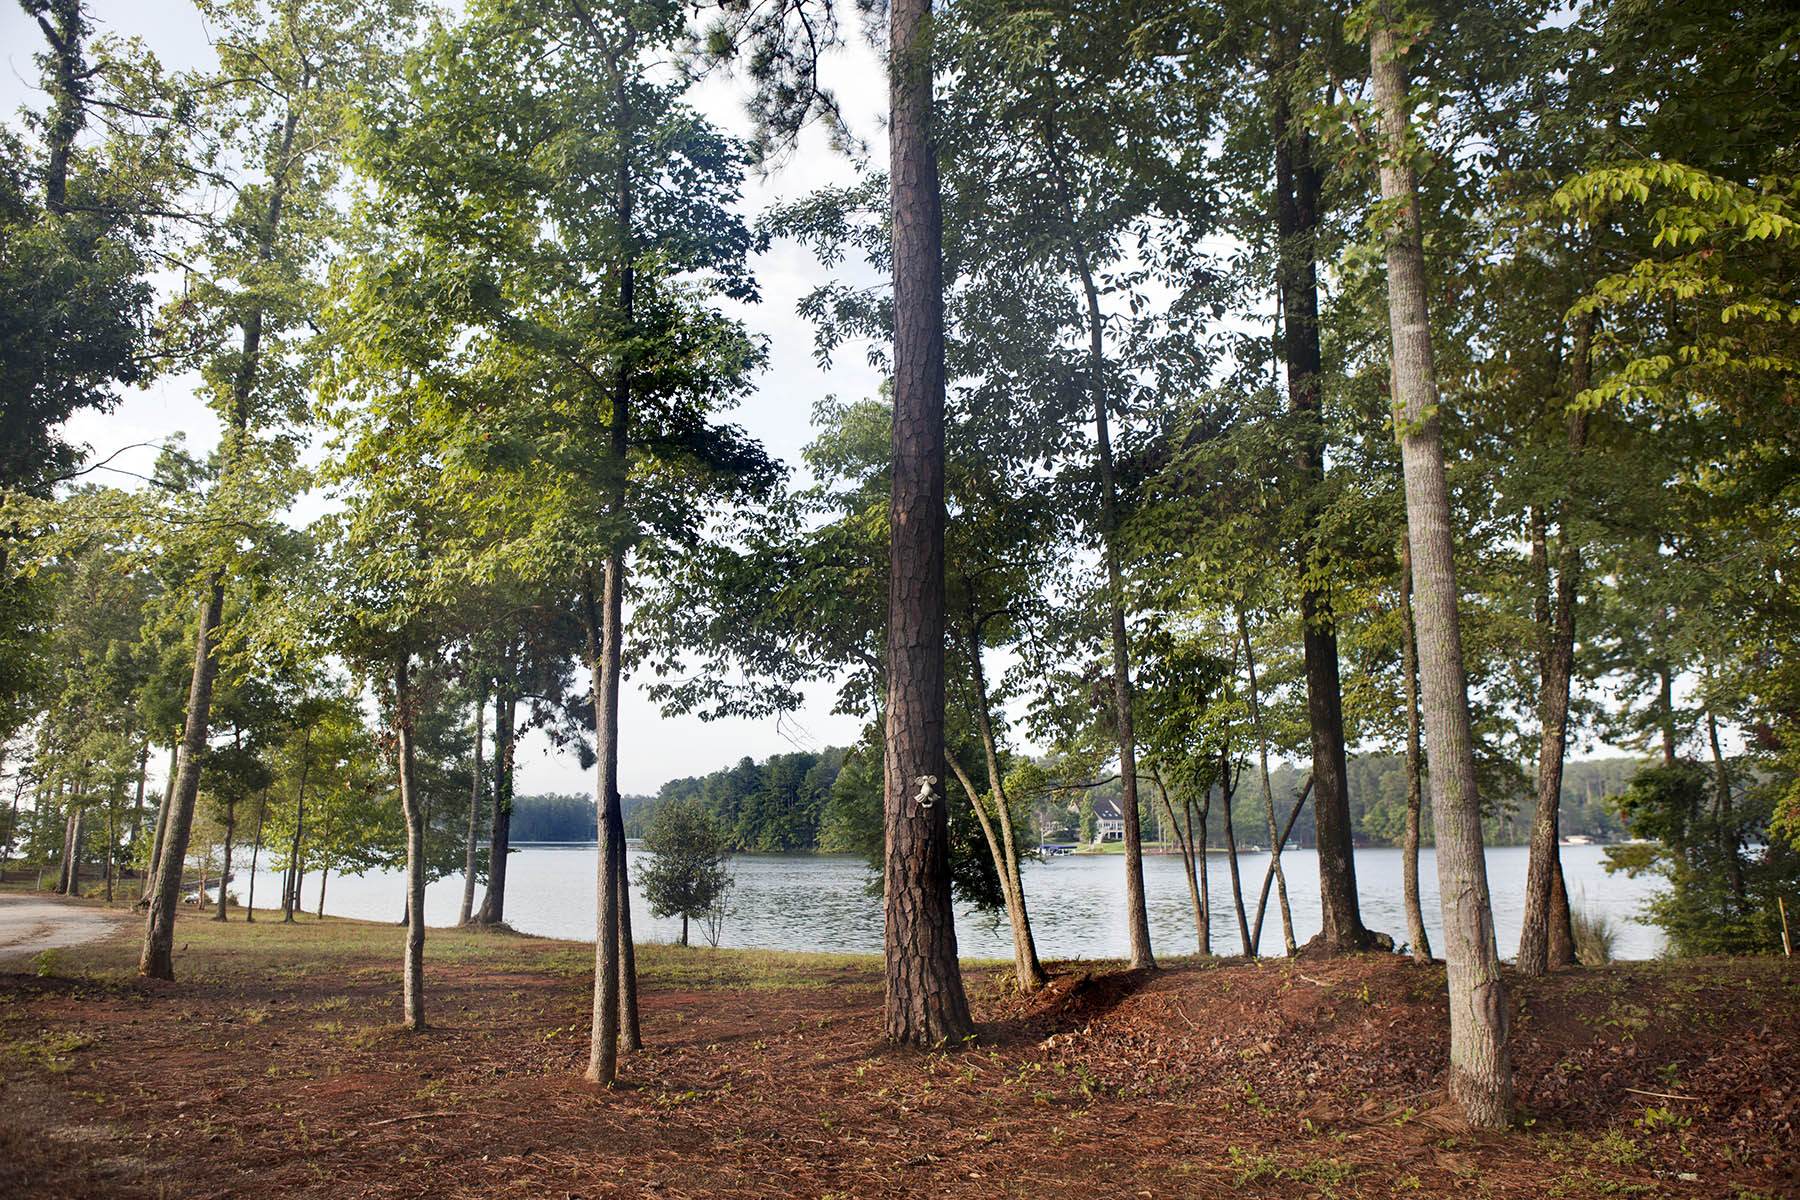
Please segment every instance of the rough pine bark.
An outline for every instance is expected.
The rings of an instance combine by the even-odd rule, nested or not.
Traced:
[[[1513,1097],[1513,1075],[1507,1044],[1508,1011],[1494,934],[1481,832],[1465,674],[1458,621],[1451,510],[1446,478],[1432,349],[1409,103],[1400,60],[1401,46],[1388,3],[1383,3],[1370,32],[1371,75],[1380,128],[1382,198],[1391,211],[1387,233],[1388,289],[1393,368],[1415,584],[1422,687],[1448,982],[1450,1026],[1449,1093],[1475,1128],[1498,1129],[1508,1124]]]
[[[147,918],[139,966],[140,976],[173,980],[172,945],[174,926],[179,907],[181,882],[203,762],[207,754],[211,696],[217,665],[212,642],[223,612],[224,590],[222,578],[215,574],[201,615],[196,641],[196,653],[178,771]]]
[[[1422,814],[1422,776],[1421,731],[1418,685],[1417,643],[1413,605],[1413,575],[1409,539],[1402,537],[1400,548],[1400,577],[1404,684],[1407,713],[1406,768],[1408,793],[1403,849],[1403,903],[1407,917],[1409,943],[1413,961],[1422,965],[1429,964],[1432,959],[1428,933],[1423,919],[1419,875]]]
[[[424,903],[425,895],[424,799],[416,788],[414,723],[417,705],[412,689],[409,656],[403,656],[396,662],[394,678],[402,808],[406,826],[407,881],[407,928],[404,953],[402,998],[404,1023],[412,1031],[425,1029],[423,958],[425,939]]]
[[[912,1045],[960,1044],[974,1033],[958,962],[951,895],[945,767],[944,418],[944,343],[940,196],[931,113],[930,0],[891,0],[890,15],[890,173],[895,311],[890,530],[890,585],[885,678],[884,803],[885,845],[884,885],[885,1035],[895,1041]]]

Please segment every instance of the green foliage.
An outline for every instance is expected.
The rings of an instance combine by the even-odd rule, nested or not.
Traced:
[[[1633,834],[1654,844],[1609,850],[1607,870],[1661,874],[1668,886],[1646,903],[1646,917],[1665,931],[1671,951],[1680,956],[1780,953],[1782,947],[1777,896],[1792,896],[1800,886],[1800,853],[1783,840],[1768,837],[1774,797],[1767,783],[1746,787],[1734,796],[1725,791],[1714,772],[1687,760],[1668,766],[1646,766],[1639,771],[1620,800],[1622,814]],[[1724,787],[1738,787],[1732,782],[1729,768]]]
[[[684,940],[689,919],[703,919],[721,907],[731,881],[728,841],[724,830],[699,801],[685,798],[658,805],[642,845],[651,857],[639,870],[638,881],[654,916],[682,916]]]

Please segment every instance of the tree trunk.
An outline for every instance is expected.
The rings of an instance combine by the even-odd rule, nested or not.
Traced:
[[[1404,639],[1403,656],[1404,686],[1407,710],[1406,767],[1408,792],[1403,852],[1403,901],[1406,912],[1412,959],[1416,963],[1427,966],[1432,960],[1429,939],[1422,912],[1419,872],[1423,796],[1422,791],[1421,732],[1418,686],[1417,644],[1413,608],[1413,578],[1409,539],[1402,537],[1400,547],[1401,573],[1401,613]]]
[[[1418,612],[1422,690],[1445,945],[1451,1030],[1449,1092],[1475,1128],[1498,1129],[1509,1123],[1514,1081],[1507,1044],[1508,1005],[1500,976],[1483,851],[1466,685],[1458,622],[1451,508],[1446,480],[1430,329],[1409,109],[1397,35],[1387,0],[1383,1],[1370,35],[1373,92],[1381,126],[1381,195],[1393,213],[1387,232],[1388,284],[1393,364]]]
[[[415,725],[417,703],[411,688],[410,655],[402,655],[395,664],[396,731],[399,745],[401,802],[407,830],[407,903],[408,917],[403,970],[403,1015],[408,1029],[421,1032],[426,1026],[423,987],[423,956],[425,941],[424,905],[426,881],[424,808],[415,781]]]
[[[640,1050],[643,1045],[640,1025],[637,980],[635,972],[635,946],[632,924],[626,843],[621,816],[619,828],[619,860],[618,883],[619,888],[620,1006],[620,1050],[628,1053]]]
[[[1565,498],[1558,531],[1560,544],[1554,600],[1550,593],[1549,566],[1542,512],[1534,512],[1532,552],[1538,580],[1540,642],[1540,745],[1536,784],[1536,803],[1530,848],[1517,968],[1526,977],[1543,976],[1551,966],[1551,924],[1556,904],[1556,879],[1560,872],[1560,802],[1574,655],[1575,617],[1581,567],[1579,544],[1571,528],[1571,503]],[[1584,313],[1577,319],[1571,367],[1571,390],[1577,396],[1588,387],[1593,315]],[[1567,438],[1571,480],[1579,477],[1579,461],[1586,442],[1587,414],[1579,409],[1569,414]]]
[[[1322,928],[1319,942],[1331,950],[1359,950],[1373,943],[1361,920],[1355,874],[1353,834],[1347,794],[1347,770],[1335,617],[1328,588],[1318,581],[1322,568],[1316,542],[1319,517],[1316,492],[1324,480],[1325,440],[1321,398],[1322,360],[1318,328],[1317,241],[1319,186],[1315,144],[1291,111],[1285,74],[1300,58],[1300,30],[1287,24],[1278,7],[1273,37],[1277,78],[1271,115],[1275,146],[1278,299],[1287,324],[1281,342],[1287,373],[1289,410],[1297,419],[1299,433],[1294,452],[1295,479],[1303,498],[1306,528],[1297,551],[1312,769]]]
[[[179,773],[179,752],[182,740],[178,739],[171,745],[169,771],[153,837],[152,853],[142,872],[138,905],[147,908],[156,883],[158,863],[160,863]]]
[[[1221,764],[1220,783],[1224,826],[1235,913],[1239,927],[1243,955],[1247,958],[1255,957],[1242,893],[1239,861],[1233,826],[1232,803],[1235,790],[1229,762],[1228,751],[1222,749],[1220,754]]]
[[[75,141],[86,123],[86,102],[92,73],[85,64],[82,44],[89,30],[81,0],[48,0],[41,12],[29,3],[25,9],[35,17],[50,47],[52,100],[45,131],[48,154],[45,176],[45,198],[48,211],[59,215],[67,212],[67,177]]]
[[[682,947],[688,947],[689,943],[689,919],[685,911],[682,915],[682,922],[680,935],[678,944]]]
[[[964,783],[996,858],[996,865],[1003,883],[1014,950],[1015,976],[1022,991],[1034,991],[1047,981],[1036,951],[1022,884],[1017,843],[999,755],[981,653],[981,632],[972,611],[970,615],[969,651],[978,731],[982,742],[990,792],[995,800],[1000,837],[997,846],[976,796],[965,778]]]
[[[490,856],[487,885],[476,921],[483,926],[503,923],[508,858],[510,851],[510,822],[513,792],[513,766],[516,735],[516,684],[510,672],[516,669],[517,646],[509,650],[508,675],[497,684],[496,695],[493,768],[494,772],[494,793],[490,832]]]
[[[1744,911],[1747,903],[1738,835],[1732,824],[1733,799],[1728,769],[1722,755],[1716,719],[1709,696],[1705,715],[1712,759],[1714,765],[1716,794],[1715,819],[1717,829],[1718,847],[1726,862],[1734,897],[1740,913]],[[1710,666],[1707,678],[1710,684]]]
[[[1045,146],[1067,226],[1067,237],[1083,293],[1088,334],[1089,383],[1096,427],[1096,461],[1100,479],[1101,549],[1106,571],[1115,724],[1120,750],[1123,825],[1130,966],[1134,969],[1154,969],[1143,872],[1129,639],[1125,621],[1122,573],[1117,545],[1119,522],[1115,466],[1112,453],[1103,324],[1096,285],[1080,228],[1055,126],[1049,117],[1044,122]]]
[[[1286,953],[1291,956],[1297,952],[1298,946],[1294,933],[1290,904],[1281,863],[1281,855],[1285,838],[1278,836],[1268,764],[1268,743],[1261,715],[1259,691],[1252,647],[1246,617],[1240,606],[1236,613],[1239,633],[1245,651],[1251,716],[1258,743],[1260,778],[1270,842],[1270,872],[1276,885]],[[1252,955],[1260,953],[1261,904],[1251,950]]]
[[[141,825],[147,779],[147,768],[150,746],[147,736],[140,750],[138,773],[129,837],[129,841],[134,847],[141,833]]]
[[[603,593],[604,619],[596,603],[591,572],[585,581],[583,593],[596,728],[596,797],[598,814],[597,913],[594,990],[591,1015],[589,1081],[610,1086],[617,1076],[622,990],[620,916],[624,862],[624,835],[622,819],[617,820],[617,700],[620,664],[618,637],[621,631],[623,571],[620,556],[612,554],[606,561]]]
[[[106,853],[103,870],[104,874],[104,894],[106,902],[110,904],[113,900],[113,881],[116,840],[116,819],[113,808],[109,802],[106,812]]]
[[[329,873],[329,865],[322,865],[320,875],[320,888],[315,915],[315,919],[322,921],[325,914],[324,912],[326,889]]]
[[[1152,779],[1175,834],[1183,861],[1184,877],[1189,890],[1197,938],[1198,954],[1210,955],[1210,940],[1205,909],[1196,870],[1195,849],[1192,843],[1191,814],[1187,834],[1183,833],[1182,826],[1173,809],[1166,786],[1158,770],[1152,770]],[[1184,800],[1184,810],[1191,813],[1191,804]]]
[[[1273,877],[1273,862],[1271,862],[1261,886],[1256,916],[1251,937],[1253,950],[1260,946],[1260,938],[1266,912],[1267,903]],[[1312,781],[1309,775],[1292,808],[1290,814],[1276,839],[1275,845],[1284,847],[1312,789]]]
[[[296,803],[296,818],[289,859],[289,881],[284,890],[284,923],[293,923],[300,908],[300,885],[302,873],[302,838],[305,812],[304,803],[310,768],[310,737],[313,726],[309,721],[303,735],[302,756]]]
[[[475,707],[475,724],[473,746],[473,767],[465,852],[465,882],[458,924],[468,926],[472,920],[475,894],[478,821],[482,806],[484,779],[482,757],[485,709],[487,696],[485,687],[478,695]]]
[[[254,891],[258,862],[263,841],[264,827],[266,819],[268,798],[266,788],[259,799],[257,810],[257,820],[253,843],[253,849],[245,907],[245,923],[254,923]]]
[[[157,888],[150,907],[139,970],[141,975],[172,980],[172,936],[179,898],[180,866],[186,852],[210,726],[210,702],[216,666],[212,646],[223,614],[224,572],[216,569],[209,582],[209,595],[201,617],[178,778],[163,854],[159,860]],[[238,366],[232,381],[232,413],[223,444],[224,471],[228,474],[235,468],[250,426],[250,406],[259,370],[264,311],[259,305],[245,317]],[[272,258],[290,176],[301,94],[310,89],[310,76],[302,76],[297,93],[288,99],[279,148],[270,180],[269,205],[257,245],[258,258],[266,264]],[[173,865],[173,879],[163,879],[164,867]]]
[[[214,919],[221,922],[228,921],[227,888],[231,873],[232,842],[235,834],[235,799],[226,804],[226,824],[219,887],[220,893],[218,911]]]
[[[173,980],[172,945],[175,920],[178,913],[184,861],[187,851],[202,765],[207,752],[211,696],[217,666],[212,643],[223,613],[224,589],[222,575],[215,572],[197,632],[195,661],[178,771],[149,908],[139,967],[140,976]]]
[[[944,705],[944,333],[940,197],[931,114],[930,0],[891,0],[890,15],[890,182],[894,283],[894,337],[889,602],[885,681],[884,796],[885,1034],[893,1041],[922,1046],[962,1043],[974,1033],[957,957],[949,864],[947,788],[939,786],[945,762]]]

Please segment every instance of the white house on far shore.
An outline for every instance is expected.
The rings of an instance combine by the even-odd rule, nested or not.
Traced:
[[[1095,831],[1093,845],[1099,845],[1106,842],[1123,840],[1124,824],[1121,807],[1117,799],[1102,797],[1094,800]]]

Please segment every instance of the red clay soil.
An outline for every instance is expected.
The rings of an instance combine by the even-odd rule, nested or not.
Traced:
[[[1443,971],[1391,956],[1199,965],[1137,973],[1059,964],[1051,988],[1030,998],[1007,993],[989,972],[967,977],[982,1033],[976,1048],[928,1055],[882,1044],[878,978],[869,968],[815,969],[802,987],[649,987],[642,1000],[647,1049],[626,1059],[622,1084],[609,1092],[584,1084],[589,983],[564,945],[519,939],[516,965],[430,963],[431,1030],[419,1036],[396,1030],[398,937],[393,956],[338,959],[327,977],[262,967],[252,977],[226,970],[174,984],[0,974],[0,1196],[361,1197],[1125,1197],[1477,1195],[1494,1196],[1800,1196],[1800,971],[1782,961],[1634,964],[1510,982],[1523,1128],[1504,1135],[1471,1135],[1440,1102],[1447,1057]]]

